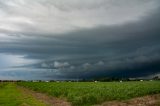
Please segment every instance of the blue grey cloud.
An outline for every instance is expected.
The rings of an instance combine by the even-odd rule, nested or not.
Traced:
[[[100,1],[92,0],[79,1],[77,0],[62,1],[46,0],[8,0],[4,1],[0,0],[0,62],[1,64],[0,79],[65,79],[84,78],[88,78],[108,76],[131,77],[136,77],[151,76],[160,73],[159,60],[160,62],[160,27],[159,23],[160,15],[160,9],[159,0],[133,0],[135,1],[127,0],[98,0]]]

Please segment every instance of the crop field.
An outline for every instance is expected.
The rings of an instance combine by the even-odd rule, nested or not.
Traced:
[[[160,82],[158,81],[147,81],[139,82],[141,81],[133,82],[123,82],[122,83],[118,82],[96,82],[98,83],[90,82],[18,82],[17,84],[20,86],[22,86],[38,92],[45,93],[51,96],[52,96],[65,99],[69,102],[74,106],[90,106],[96,104],[100,104],[106,101],[117,100],[125,100],[130,99],[135,97],[139,97],[147,95],[156,94],[160,93]]]

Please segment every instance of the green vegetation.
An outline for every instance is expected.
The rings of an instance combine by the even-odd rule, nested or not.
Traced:
[[[35,99],[35,98],[30,95],[26,95],[21,92],[16,86],[16,84],[12,83],[0,83],[0,106],[46,106],[45,104],[40,101]]]
[[[144,81],[142,82],[122,82],[124,83],[116,82],[100,82],[96,83],[92,82],[51,82],[46,83],[44,82],[19,82],[18,85],[24,86],[36,91],[38,91],[49,94],[50,95],[62,98],[67,98],[67,100],[76,106],[90,106],[90,105],[102,103],[102,102],[112,100],[122,100],[129,99],[135,97],[142,96],[150,94],[153,94],[160,93],[160,82],[158,81]]]

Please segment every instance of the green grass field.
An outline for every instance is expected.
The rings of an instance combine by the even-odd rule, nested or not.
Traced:
[[[96,83],[92,82],[58,82],[60,83],[54,82],[47,82],[49,83],[41,82],[19,82],[18,85],[26,87],[31,89],[35,91],[40,91],[38,92],[46,93],[49,95],[61,98],[67,98],[68,101],[72,103],[72,105],[77,106],[89,106],[95,104],[99,104],[106,101],[115,100],[124,100],[132,98],[151,94],[155,94],[160,93],[160,82],[158,81],[145,81],[141,82],[122,82],[124,83],[116,82],[100,82]]]
[[[0,83],[0,106],[47,106],[44,103],[36,99],[30,95],[23,94],[17,87],[16,84],[12,83]]]

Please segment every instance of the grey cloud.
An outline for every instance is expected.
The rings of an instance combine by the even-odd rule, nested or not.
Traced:
[[[55,61],[54,63],[54,67],[57,68],[62,68],[70,66],[71,65],[67,62],[59,62]]]
[[[101,65],[99,66],[106,64],[102,61],[100,61],[95,64],[97,65]]]
[[[101,0],[97,1],[87,0],[80,1],[76,0],[62,1],[40,0],[36,1],[30,0],[9,0],[3,1],[1,0],[1,9],[4,11],[0,18],[2,19],[1,22],[1,28],[0,26],[1,31],[5,31],[14,32],[28,33],[28,32],[36,34],[37,33],[62,33],[87,28],[93,28],[98,26],[109,25],[113,25],[125,23],[131,21],[135,21],[140,19],[144,16],[147,15],[147,12],[151,12],[159,6],[160,5],[156,5],[160,2],[157,0],[141,0],[143,1],[136,0],[132,1],[124,0],[119,1],[113,0]]]
[[[136,1],[120,0],[118,3],[117,0],[102,0],[94,2],[90,0],[84,1],[77,1],[73,0],[67,1],[54,1],[48,0],[32,1],[33,4],[29,5],[25,5],[31,2],[30,0],[26,1],[27,0],[8,0],[4,2],[0,0],[0,12],[4,13],[0,17],[0,22],[2,22],[2,27],[0,24],[0,53],[9,54],[14,56],[17,55],[22,55],[24,60],[36,60],[36,62],[24,65],[19,65],[19,67],[31,68],[32,70],[36,70],[40,69],[44,71],[37,71],[33,74],[38,78],[45,78],[49,79],[60,78],[69,78],[84,77],[88,78],[96,76],[121,75],[125,74],[128,76],[140,76],[153,74],[159,72],[160,68],[158,66],[160,59],[160,36],[159,38],[160,31],[159,18],[160,20],[159,4],[159,0],[134,0]],[[25,71],[19,71],[13,76],[21,76],[25,75]],[[3,19],[1,19],[9,15],[11,18]],[[121,14],[115,14],[117,9]],[[55,14],[56,15],[55,20],[52,20]],[[107,16],[113,18],[108,20]],[[119,10],[119,8],[124,6],[125,7]],[[33,12],[29,10],[33,8]],[[132,9],[129,7],[135,7],[136,7]],[[58,23],[61,26],[57,26]],[[7,74],[12,76],[11,74]]]

